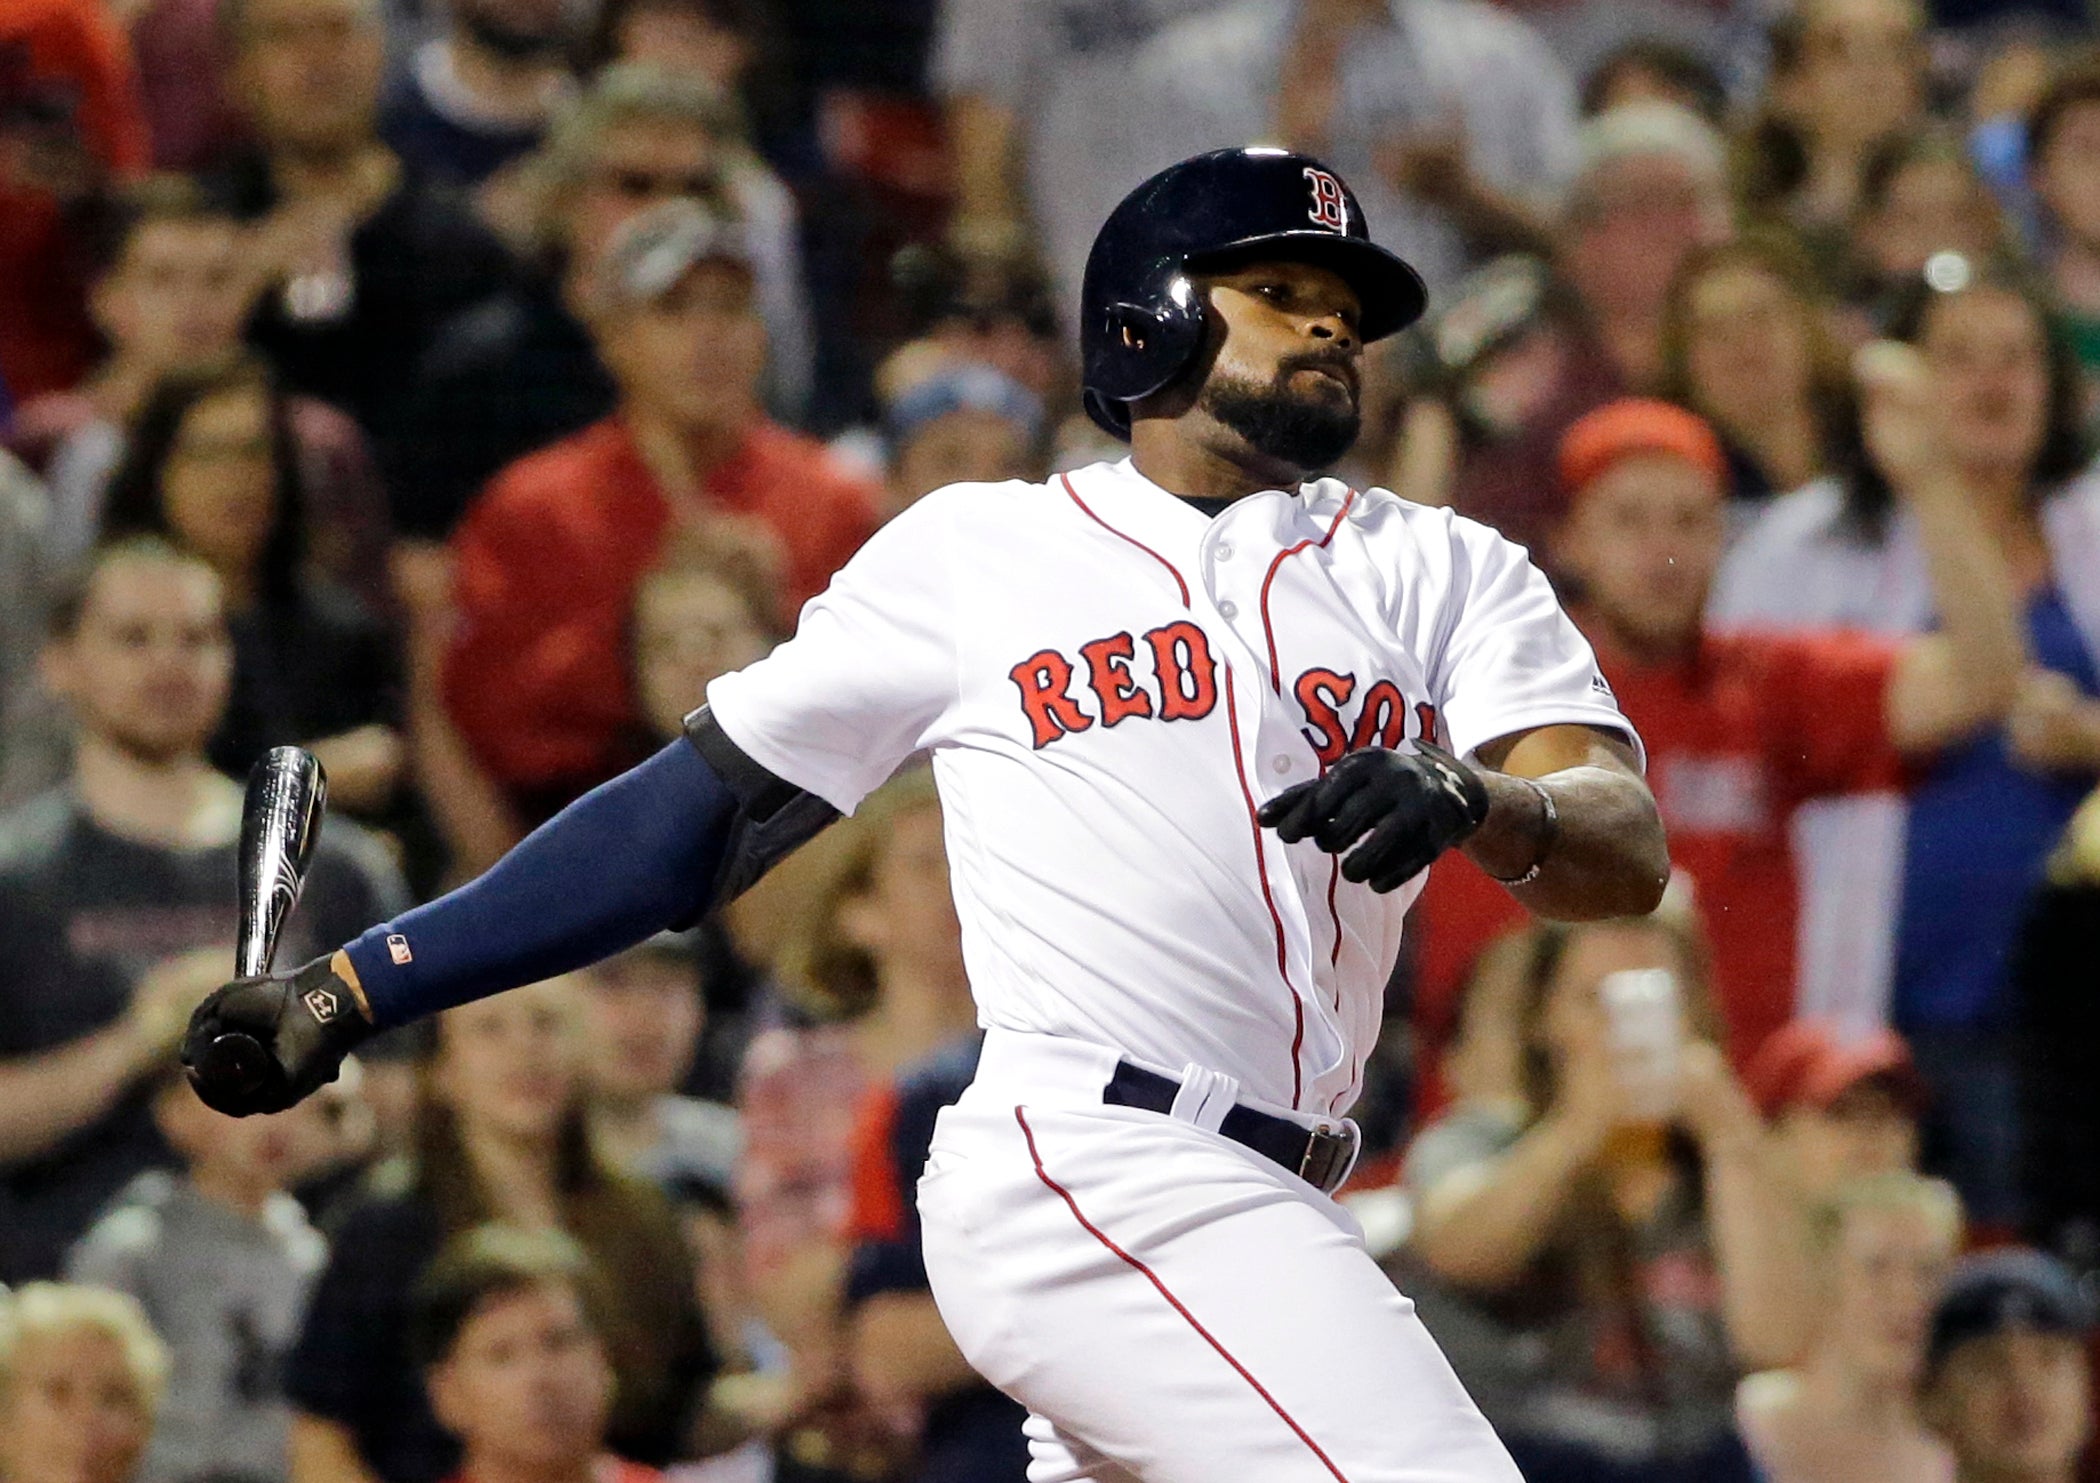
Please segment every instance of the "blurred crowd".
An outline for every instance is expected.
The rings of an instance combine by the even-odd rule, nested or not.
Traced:
[[[932,784],[911,770],[722,914],[595,967],[381,1038],[342,1081],[292,1112],[237,1123],[203,1109],[170,1068],[187,1011],[230,970],[240,778],[269,746],[302,744],[328,768],[332,816],[278,958],[292,965],[477,872],[561,806],[673,739],[712,678],[761,657],[873,528],[944,483],[1026,478],[1123,455],[1079,414],[1072,320],[1087,243],[1142,175],[1202,149],[1269,140],[1327,159],[1433,290],[1427,321],[1369,354],[1363,438],[1340,473],[1497,526],[1549,571],[1641,737],[1678,872],[1656,917],[1572,929],[1535,923],[1462,858],[1440,862],[1414,915],[1360,1117],[1371,1151],[1345,1198],[1534,1483],[2062,1483],[2088,1477],[2100,1205],[2100,443],[2100,38],[2075,0],[546,0],[0,0],[0,1285],[0,1479],[7,1483],[634,1483],[1020,1483],[1020,1412],[963,1365],[928,1295],[911,1197],[939,1110],[971,1079],[977,1041]],[[1338,754],[1342,693],[1299,696]]]

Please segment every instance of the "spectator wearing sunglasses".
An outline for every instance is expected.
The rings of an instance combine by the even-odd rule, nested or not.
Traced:
[[[580,293],[594,341],[620,392],[612,415],[503,471],[471,509],[452,542],[459,624],[444,663],[443,700],[451,724],[522,826],[534,824],[618,770],[639,708],[623,657],[635,589],[676,531],[731,519],[753,525],[782,556],[783,618],[821,589],[876,525],[879,493],[825,449],[766,418],[757,393],[767,338],[757,303],[757,269],[741,223],[687,201],[670,201],[634,217],[618,232]]]
[[[573,306],[612,236],[633,214],[670,199],[699,201],[741,217],[750,249],[756,296],[769,341],[762,384],[768,408],[788,412],[809,384],[810,334],[792,204],[784,196],[751,189],[745,152],[731,144],[729,108],[706,83],[645,65],[617,63],[601,72],[525,168],[531,271],[509,291],[460,315],[438,332],[428,355],[411,368],[404,436],[382,452],[394,497],[396,529],[413,540],[442,541],[476,493],[506,464],[594,423],[613,409],[615,388]]]

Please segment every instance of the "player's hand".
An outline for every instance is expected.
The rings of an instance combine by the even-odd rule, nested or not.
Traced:
[[[1264,805],[1257,816],[1287,844],[1311,838],[1327,853],[1342,855],[1341,875],[1380,892],[1393,891],[1421,872],[1446,850],[1470,837],[1487,817],[1490,801],[1485,785],[1469,767],[1433,744],[1418,741],[1413,755],[1373,746],[1343,756],[1322,777],[1288,788]]]
[[[283,1111],[336,1078],[348,1053],[374,1033],[349,985],[333,972],[330,957],[319,958],[292,973],[233,980],[212,993],[194,1011],[182,1048],[182,1061],[198,1097],[215,1110],[234,1117]]]

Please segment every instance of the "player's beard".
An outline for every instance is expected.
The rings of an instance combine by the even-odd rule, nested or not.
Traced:
[[[1291,389],[1290,378],[1297,372],[1324,364],[1327,357],[1305,356],[1285,359],[1267,385],[1214,371],[1203,392],[1203,406],[1212,418],[1240,435],[1257,452],[1309,474],[1330,467],[1348,452],[1359,436],[1361,419],[1357,396],[1352,388],[1344,398],[1328,393],[1302,394]]]

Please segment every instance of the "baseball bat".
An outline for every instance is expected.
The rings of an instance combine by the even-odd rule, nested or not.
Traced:
[[[239,933],[235,961],[236,977],[255,977],[269,972],[283,923],[296,905],[318,840],[325,812],[327,789],[325,772],[312,753],[287,745],[270,750],[251,769],[244,799],[238,854]],[[218,1036],[207,1049],[202,1072],[216,1081],[250,1091],[262,1085],[273,1066],[265,1048],[250,1034],[230,1033]]]

